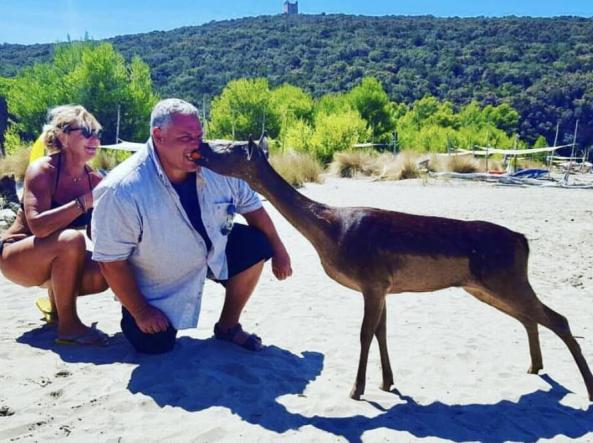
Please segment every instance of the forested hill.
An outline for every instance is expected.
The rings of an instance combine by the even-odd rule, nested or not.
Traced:
[[[301,15],[297,16],[266,16],[208,23],[201,26],[180,28],[175,30],[117,37],[109,40],[128,58],[137,53],[149,64],[156,89],[163,96],[181,96],[200,104],[205,94],[209,97],[219,94],[229,80],[242,77],[266,77],[273,86],[287,81],[316,95],[350,89],[364,76],[371,75],[380,80],[393,101],[409,103],[428,94],[460,104],[475,99],[489,103],[508,101],[521,113],[521,134],[528,139],[542,133],[552,142],[557,121],[561,121],[561,134],[570,140],[575,119],[580,117],[585,140],[593,140],[593,120],[593,19],[572,17],[544,18],[462,18],[408,17],[374,17],[339,15]],[[23,65],[50,59],[50,45],[0,45],[0,76],[14,75]]]

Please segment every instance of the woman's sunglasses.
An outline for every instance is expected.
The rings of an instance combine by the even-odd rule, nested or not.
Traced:
[[[68,134],[75,131],[81,131],[81,134],[84,138],[89,139],[93,137],[99,138],[100,140],[101,136],[101,131],[88,128],[89,127],[82,127],[74,128],[66,127],[65,129],[64,127],[64,132]]]

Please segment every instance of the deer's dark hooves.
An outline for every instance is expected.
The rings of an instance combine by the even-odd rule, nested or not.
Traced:
[[[541,369],[543,369],[543,367],[541,366],[532,366],[528,369],[527,373],[532,374],[538,374]]]
[[[383,383],[380,388],[382,390],[387,392],[391,392],[391,387],[393,386],[393,382],[389,383]]]
[[[355,400],[360,400],[361,397],[364,392],[364,389],[360,389],[355,386],[352,390],[350,394],[350,397]]]

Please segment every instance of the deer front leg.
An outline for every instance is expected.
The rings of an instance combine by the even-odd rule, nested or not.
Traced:
[[[385,391],[390,391],[391,387],[394,383],[394,379],[390,363],[387,345],[386,332],[386,306],[384,302],[379,322],[377,327],[375,333],[379,346],[382,370],[382,377],[383,377],[381,389]]]
[[[351,392],[351,399],[359,400],[365,389],[366,374],[366,370],[368,359],[368,354],[371,342],[379,323],[385,302],[385,294],[374,291],[363,291],[364,303],[364,316],[360,333],[360,353],[358,369],[355,384]]]

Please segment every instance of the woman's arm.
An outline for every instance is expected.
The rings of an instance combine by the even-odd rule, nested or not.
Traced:
[[[88,193],[57,208],[51,208],[51,190],[53,189],[54,175],[53,166],[48,161],[33,163],[27,170],[25,176],[23,199],[25,214],[28,225],[33,235],[40,238],[47,237],[56,231],[69,225],[75,218],[79,216],[92,206],[92,194]]]

